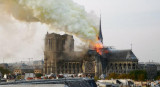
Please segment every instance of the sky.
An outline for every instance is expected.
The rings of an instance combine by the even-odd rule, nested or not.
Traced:
[[[95,13],[98,17],[101,13],[102,25],[102,29],[104,44],[106,46],[113,46],[117,49],[131,49],[131,43],[132,45],[132,50],[139,60],[141,62],[147,62],[149,61],[160,62],[159,57],[160,59],[160,45],[159,47],[160,41],[160,35],[159,37],[160,29],[160,4],[159,6],[160,1],[158,0],[73,0],[77,3],[83,6],[87,12]],[[45,24],[37,23],[22,23],[17,20],[13,18],[8,18],[8,16],[3,14],[4,13],[0,13],[0,17],[4,17],[2,18],[5,19],[0,21],[0,52],[1,50],[0,57],[0,62],[9,62],[28,61],[28,58],[33,58],[33,60],[42,59],[43,59],[43,50],[44,42],[43,42],[45,35],[47,31],[48,30],[46,25]],[[6,23],[8,27],[4,30],[4,25],[6,25]],[[7,28],[10,28],[10,31],[8,32]],[[77,44],[80,41],[76,41]]]
[[[135,55],[136,55],[140,62],[147,62],[151,61],[156,62],[160,62],[160,44],[160,17],[160,4],[159,6],[160,1],[158,0],[74,0],[84,6],[87,11],[92,11],[96,13],[98,16],[101,12],[102,20],[102,28],[104,41],[104,45],[107,46],[113,46],[118,49],[131,49],[131,43],[132,45],[132,49]]]

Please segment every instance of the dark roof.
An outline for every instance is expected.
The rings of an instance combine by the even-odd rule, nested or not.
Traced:
[[[137,59],[137,58],[132,51],[133,50],[121,50],[111,49],[113,50],[109,50],[109,58],[112,59]]]

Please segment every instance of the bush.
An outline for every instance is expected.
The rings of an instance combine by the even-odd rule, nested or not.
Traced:
[[[7,69],[2,68],[4,67],[0,67],[0,72],[4,75],[5,74],[9,74],[11,72]]]
[[[38,78],[39,78],[44,75],[40,74],[42,73],[38,73],[34,75]]]
[[[119,75],[115,73],[110,73],[108,77],[106,78],[109,79],[117,79]]]
[[[129,74],[129,78],[137,81],[145,81],[143,80],[147,79],[147,72],[144,70],[134,70],[133,72],[132,70]]]
[[[99,79],[96,75],[94,78],[95,81],[99,80]]]

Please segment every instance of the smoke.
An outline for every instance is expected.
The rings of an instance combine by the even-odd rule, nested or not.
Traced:
[[[72,51],[74,51],[74,48],[72,49],[71,45],[74,46],[74,42],[73,44],[71,43],[75,41],[72,41],[71,37],[69,36],[68,35],[64,45],[64,49],[65,53],[71,54],[69,53]]]
[[[65,54],[69,55],[67,56],[72,56],[69,58],[82,57],[87,53],[87,52],[89,48],[87,44],[86,46],[86,43],[80,41],[79,38],[75,37],[74,36],[73,40],[71,36],[67,36],[67,37],[64,44],[64,50]],[[75,43],[74,41],[75,39],[76,41]],[[78,41],[79,41],[81,42],[76,42]]]
[[[51,29],[55,29],[57,30],[66,32],[70,34],[74,35],[83,40],[89,40],[94,41],[96,38],[98,30],[97,29],[97,23],[95,22],[96,16],[93,20],[93,15],[87,13],[84,9],[84,7],[77,4],[71,0],[0,0],[1,5],[2,9],[3,9],[8,13],[18,20],[28,22],[39,22],[47,24]]]
[[[7,14],[0,9],[0,27],[0,59],[2,60],[1,58],[4,58],[4,62],[8,62],[24,61],[24,58],[31,58],[33,57],[33,53],[37,58],[39,58],[43,56],[43,49],[41,49],[41,46],[45,45],[41,43],[43,43],[43,39],[42,39],[47,31],[47,28],[45,32],[45,29],[46,27],[40,23],[29,23],[21,22],[16,20],[11,16]],[[40,32],[42,31],[42,27],[44,31],[44,35],[39,35],[39,31]],[[16,58],[22,58],[20,59],[16,60],[18,59]],[[41,34],[43,34],[42,32]]]
[[[20,62],[24,57],[27,58],[31,58],[35,57],[38,58],[42,58],[43,54],[44,38],[49,27],[51,31],[61,32],[62,31],[66,33],[71,34],[77,37],[86,42],[95,40],[98,33],[97,27],[98,25],[97,17],[95,16],[93,12],[89,13],[87,13],[84,9],[84,7],[79,5],[75,3],[71,0],[0,0],[0,31],[0,58],[8,58],[9,61],[17,61],[14,58],[23,58],[19,60]],[[85,50],[85,44],[82,45],[84,46],[79,47],[75,46],[79,49]],[[67,49],[67,43],[65,48]],[[13,59],[14,60],[9,59],[9,58],[13,58]]]

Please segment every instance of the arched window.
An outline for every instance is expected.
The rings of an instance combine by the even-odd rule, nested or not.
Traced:
[[[128,69],[131,69],[131,64],[129,63],[128,65]]]
[[[75,73],[75,63],[73,63],[73,73]]]
[[[133,70],[134,69],[136,69],[135,64],[134,62],[132,65]]]
[[[79,63],[77,63],[77,71],[79,74]]]

